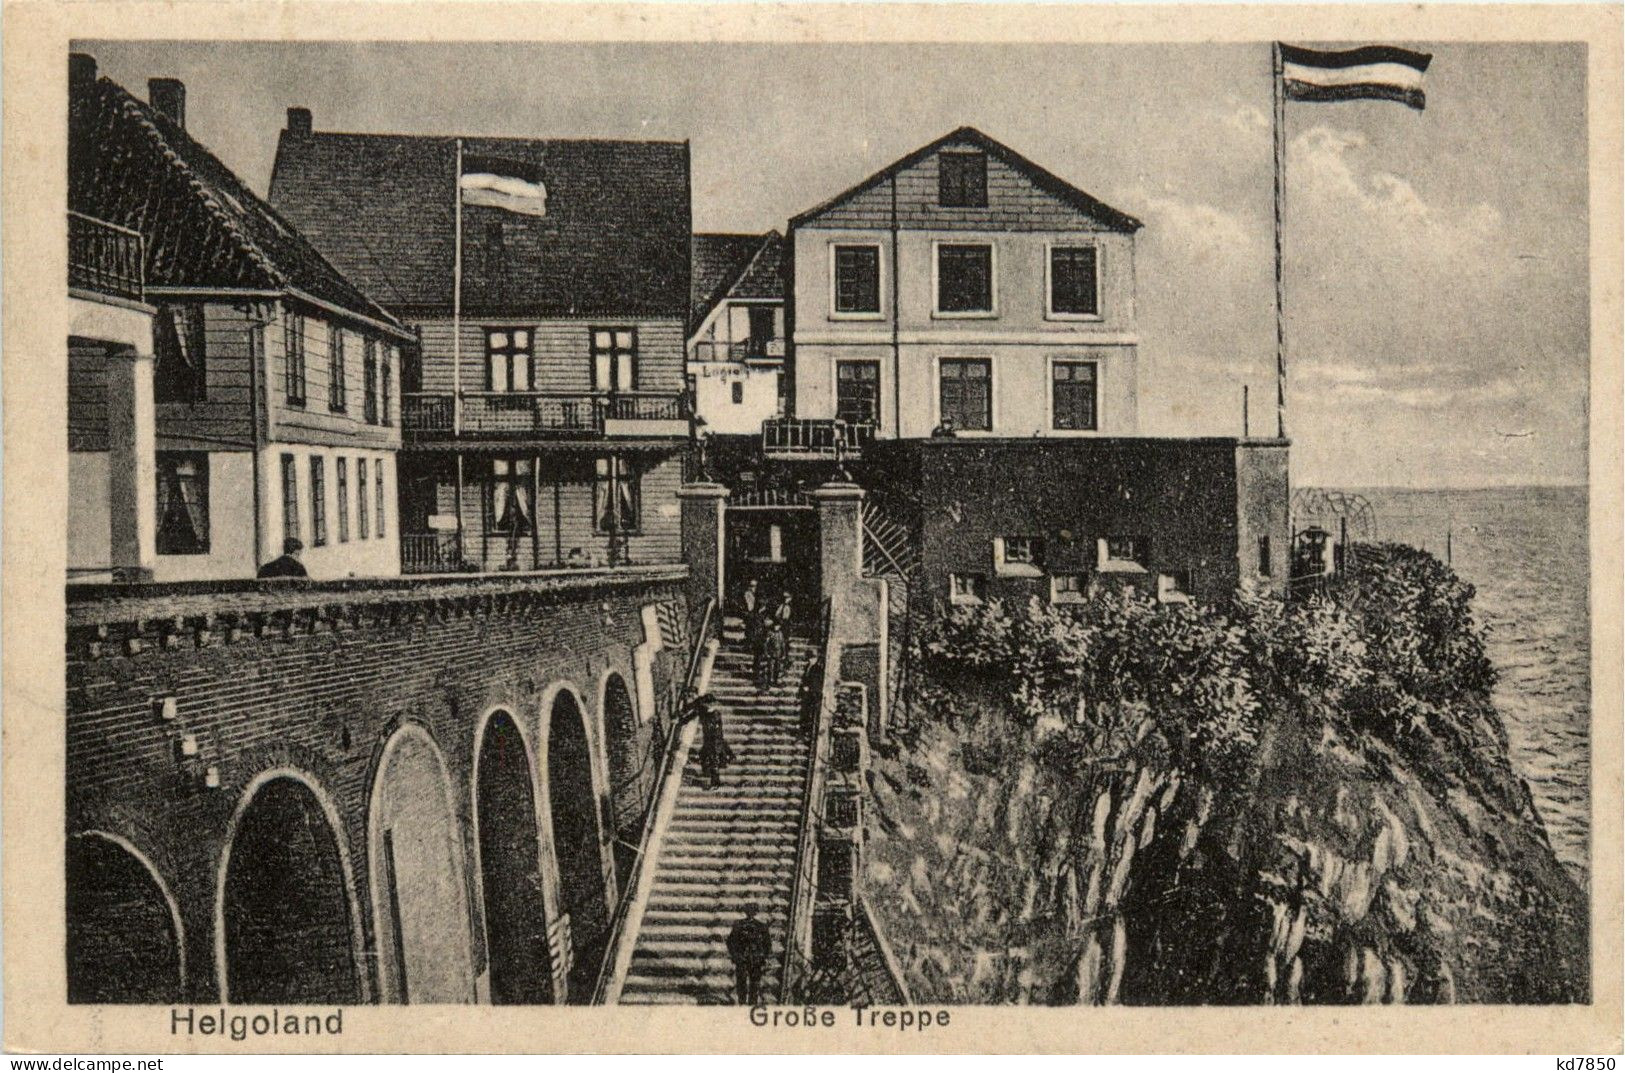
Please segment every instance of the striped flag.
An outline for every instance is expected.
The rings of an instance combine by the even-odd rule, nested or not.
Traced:
[[[1321,51],[1281,44],[1280,51],[1285,99],[1300,101],[1335,101],[1365,99],[1394,100],[1420,111],[1425,105],[1422,78],[1432,59],[1431,55],[1392,46],[1368,46],[1342,51]]]
[[[523,162],[503,159],[468,156],[463,159],[463,167],[459,182],[464,204],[493,207],[531,216],[545,216],[547,192],[536,167]]]

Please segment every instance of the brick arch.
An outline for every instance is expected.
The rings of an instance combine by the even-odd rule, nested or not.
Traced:
[[[443,1003],[470,1002],[474,997],[474,975],[462,838],[450,770],[432,732],[421,723],[394,722],[378,744],[370,786],[367,825],[367,850],[379,998],[383,1002]]]
[[[554,1002],[553,975],[546,933],[549,916],[542,867],[542,835],[533,749],[521,722],[509,708],[497,705],[483,712],[475,729],[470,780],[477,876],[491,999],[495,1004],[541,1004]]]
[[[178,903],[153,861],[133,843],[117,834],[94,829],[79,832],[68,839],[65,867],[67,994],[69,1003],[177,1003],[184,997],[187,976],[185,933]]]
[[[248,781],[228,825],[215,880],[215,954],[221,1001],[243,1003],[353,1003],[367,1000],[369,990],[362,941],[362,918],[342,819],[318,780],[299,768],[282,766],[263,770]]]
[[[568,997],[571,1002],[589,1001],[604,950],[613,904],[612,867],[606,859],[607,840],[601,821],[605,779],[603,751],[578,688],[567,682],[558,682],[544,693],[542,708],[541,780],[546,789],[545,830],[559,879],[559,912],[569,916],[571,945]]]
[[[610,802],[609,814],[613,829],[604,833],[610,838],[617,892],[624,891],[630,880],[643,818],[643,810],[651,790],[650,784],[653,778],[649,737],[637,710],[637,698],[629,683],[629,676],[618,668],[612,668],[601,675],[598,693],[598,728],[604,751],[606,772],[605,789]]]

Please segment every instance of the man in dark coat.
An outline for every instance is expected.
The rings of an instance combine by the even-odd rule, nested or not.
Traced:
[[[762,1003],[761,986],[763,971],[771,952],[771,940],[767,926],[756,917],[756,906],[748,903],[744,908],[744,917],[734,925],[727,938],[727,950],[735,966],[736,997],[740,1004],[755,1006]]]
[[[284,550],[281,556],[262,565],[258,570],[257,577],[262,579],[293,578],[307,578],[308,574],[299,557],[303,549],[303,543],[297,538],[289,537],[284,540]]]
[[[801,733],[809,739],[815,734],[822,701],[823,669],[821,657],[815,656],[806,667],[798,687],[797,701]]]
[[[720,784],[720,771],[733,761],[733,753],[726,741],[721,711],[710,694],[699,694],[692,689],[679,724],[695,719],[699,719],[701,736],[700,759],[702,774],[710,788],[717,788]]]

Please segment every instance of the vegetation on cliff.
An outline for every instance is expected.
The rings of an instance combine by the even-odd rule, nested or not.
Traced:
[[[1308,602],[1241,594],[1228,608],[1168,605],[1114,592],[1074,606],[952,608],[922,624],[916,642],[912,725],[873,763],[868,877],[874,905],[918,1000],[1006,1003],[1581,1002],[1588,996],[1586,899],[1552,854],[1524,783],[1510,768],[1503,725],[1488,697],[1495,676],[1471,613],[1472,589],[1432,556],[1396,545],[1364,548],[1363,565]]]

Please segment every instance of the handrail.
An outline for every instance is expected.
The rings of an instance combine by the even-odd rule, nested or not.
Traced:
[[[614,975],[618,950],[624,934],[629,914],[659,811],[660,798],[681,740],[682,723],[679,712],[665,732],[661,763],[646,804],[639,841],[633,861],[627,873],[631,880],[621,892],[607,934],[603,957],[592,997],[593,1005],[603,1005]],[[716,609],[716,599],[711,597],[705,605],[683,680],[681,694],[684,698],[694,683],[710,640],[710,633]]]
[[[821,649],[822,678],[818,695],[819,710],[814,724],[813,741],[805,778],[802,823],[797,845],[796,870],[792,883],[790,914],[785,936],[779,984],[780,1003],[791,1001],[791,974],[803,935],[810,929],[813,905],[816,893],[817,835],[823,819],[822,787],[826,777],[834,708],[835,667],[838,655],[832,623],[832,601],[827,596],[822,603],[818,638]]]

